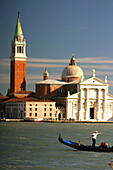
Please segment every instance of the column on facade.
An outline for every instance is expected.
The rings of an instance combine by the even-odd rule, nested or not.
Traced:
[[[59,116],[58,107],[56,113],[57,114],[56,116],[58,121],[58,114]]]
[[[72,101],[72,118],[71,116],[72,120],[74,118],[73,115],[74,109],[74,105]]]
[[[69,101],[67,97],[66,102],[66,119],[70,118],[69,117]]]
[[[100,120],[102,119],[100,112],[100,89],[98,89],[98,93],[97,102],[97,119]]]
[[[89,89],[87,87],[86,92],[86,120],[89,120],[90,119],[89,110]]]
[[[104,103],[103,110],[103,120],[106,120],[107,118],[107,102],[106,93],[106,89],[104,89],[104,100],[103,105]]]
[[[80,99],[79,112],[79,120],[83,120],[83,116],[82,107],[82,89],[80,89]]]

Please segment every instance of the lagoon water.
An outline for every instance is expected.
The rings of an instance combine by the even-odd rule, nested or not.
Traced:
[[[98,146],[102,142],[107,141],[108,145],[113,145],[113,124],[100,124],[102,123],[94,124],[88,123],[84,124],[80,123],[45,123],[23,122],[0,122],[0,170],[18,169],[41,170],[107,170],[111,169],[107,163],[113,158],[113,153],[101,153],[91,152],[77,151],[66,146],[58,142],[58,134],[61,133],[64,139],[69,139],[73,141],[77,141],[81,140],[82,141],[90,137],[94,130],[97,130],[103,134],[98,136],[97,143]],[[87,144],[92,144],[91,140],[89,140],[84,143]]]

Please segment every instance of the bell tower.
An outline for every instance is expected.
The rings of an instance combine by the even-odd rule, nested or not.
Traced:
[[[10,65],[10,91],[11,93],[15,93],[21,91],[26,90],[26,58],[27,60],[26,51],[26,40],[24,38],[21,25],[20,20],[19,13],[18,11],[18,16],[16,26],[14,35],[13,39],[11,43],[11,48]]]

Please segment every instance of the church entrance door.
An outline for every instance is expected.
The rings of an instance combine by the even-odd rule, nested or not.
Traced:
[[[61,120],[61,113],[59,113],[58,116],[58,120]]]
[[[94,108],[90,108],[90,119],[94,119]]]

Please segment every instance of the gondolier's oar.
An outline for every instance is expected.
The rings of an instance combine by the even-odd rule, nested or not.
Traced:
[[[78,144],[77,144],[70,148],[69,150],[72,148],[74,148],[78,145],[78,146],[82,143],[90,139],[91,138],[93,138],[91,137],[89,138],[88,138],[81,142],[79,140]]]
[[[91,137],[92,139],[92,136],[88,138],[81,142],[79,143],[82,143],[90,139]]]

